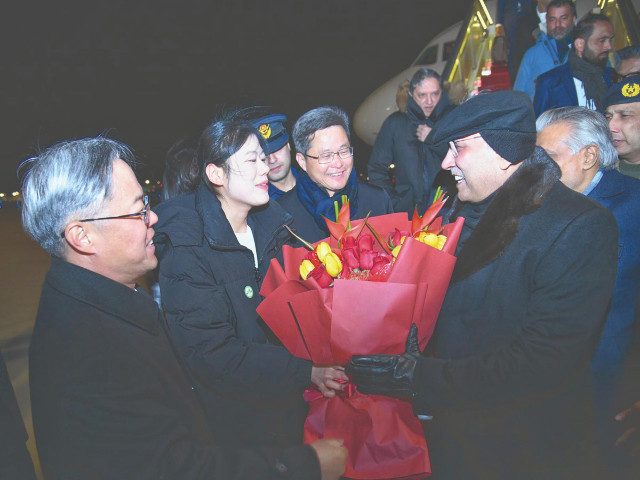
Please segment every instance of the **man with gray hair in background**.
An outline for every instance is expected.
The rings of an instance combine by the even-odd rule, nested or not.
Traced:
[[[30,348],[30,382],[34,429],[42,467],[47,479],[71,480],[92,478],[109,479],[296,479],[319,478],[336,480],[345,469],[346,451],[338,440],[321,440],[308,446],[300,445],[285,449],[267,446],[243,451],[212,444],[212,436],[201,402],[170,342],[162,315],[152,298],[136,285],[136,280],[157,266],[152,227],[158,220],[132,170],[134,159],[127,146],[107,138],[90,138],[56,144],[32,160],[24,180],[22,216],[24,228],[53,258],[45,279]]]
[[[598,437],[611,469],[620,464],[613,456],[612,446],[620,432],[614,418],[622,406],[616,404],[615,398],[620,388],[619,381],[637,324],[639,315],[638,301],[640,289],[640,228],[640,180],[619,173],[615,168],[618,160],[606,119],[600,113],[581,107],[567,107],[547,111],[538,118],[536,124],[538,132],[537,142],[560,167],[562,171],[561,181],[570,188],[594,199],[612,212],[616,219],[619,233],[619,249],[617,274],[612,301],[605,326],[591,363],[594,385]]]

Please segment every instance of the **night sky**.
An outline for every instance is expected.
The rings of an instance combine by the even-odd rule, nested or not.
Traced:
[[[387,79],[407,67],[432,37],[464,16],[471,0],[362,0],[182,1],[35,2],[27,0],[4,5],[0,22],[0,100],[2,114],[0,172],[0,192],[17,189],[16,167],[21,161],[58,140],[104,134],[129,144],[145,166],[139,176],[161,177],[164,154],[179,137],[198,134],[221,108],[254,105],[271,106],[289,116],[289,127],[301,113],[319,105],[334,104],[344,108],[351,117],[364,98]],[[369,157],[369,150],[356,141],[356,161],[361,167]]]

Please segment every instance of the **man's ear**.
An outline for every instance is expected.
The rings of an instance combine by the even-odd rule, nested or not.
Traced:
[[[212,184],[219,187],[224,186],[225,180],[225,174],[223,168],[219,167],[212,163],[210,163],[206,166],[205,171],[207,177]]]
[[[585,40],[581,38],[578,38],[574,40],[574,48],[579,57],[582,58],[582,55],[584,50],[585,44]]]
[[[301,168],[306,172],[307,170],[306,162],[306,158],[303,154],[298,152],[297,154],[296,152],[296,159]]]
[[[499,157],[498,162],[499,168],[504,171],[508,170],[513,167],[520,164],[516,164],[512,163],[501,157]]]
[[[95,253],[95,246],[86,230],[84,228],[83,224],[79,222],[72,222],[65,228],[64,237],[70,248],[81,254],[91,254]]]
[[[582,161],[582,166],[583,170],[589,170],[595,166],[597,167],[598,163],[599,155],[599,149],[597,145],[592,144],[584,148],[581,161]]]

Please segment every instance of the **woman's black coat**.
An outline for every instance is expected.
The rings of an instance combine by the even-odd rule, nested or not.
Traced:
[[[159,262],[159,277],[162,303],[173,340],[188,365],[204,401],[214,434],[232,444],[251,445],[266,443],[284,445],[300,442],[306,409],[301,393],[310,385],[311,363],[293,356],[275,342],[275,338],[256,313],[256,309],[261,300],[259,292],[261,282],[271,259],[281,256],[281,246],[291,238],[284,226],[292,220],[274,201],[255,210],[247,219],[254,235],[260,267],[255,269],[252,251],[239,244],[216,196],[202,184],[195,194],[183,195],[160,204],[155,210],[159,217],[154,241]]]

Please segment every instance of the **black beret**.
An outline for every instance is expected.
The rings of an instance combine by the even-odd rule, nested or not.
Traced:
[[[505,90],[489,93],[482,93],[471,98],[455,108],[441,119],[433,129],[431,140],[436,146],[480,132],[483,138],[496,153],[506,160],[512,163],[518,163],[528,157],[533,153],[536,143],[536,119],[532,103],[527,93],[516,91]]]
[[[270,114],[251,121],[254,128],[256,128],[265,141],[265,149],[264,153],[268,155],[281,149],[289,140],[289,135],[283,123],[287,120],[286,116],[282,114]]]
[[[640,75],[636,75],[626,78],[622,81],[610,87],[605,96],[603,102],[605,109],[611,105],[616,105],[630,103],[636,103],[640,102]]]

